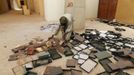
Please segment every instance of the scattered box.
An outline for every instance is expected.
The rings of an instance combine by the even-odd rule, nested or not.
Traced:
[[[102,59],[104,60],[100,60],[99,62],[105,70],[107,72],[112,72],[112,69],[107,65],[110,63],[112,63],[112,61],[108,59]]]
[[[76,64],[76,61],[73,59],[68,59],[66,63],[66,66],[69,67],[75,68]]]
[[[26,67],[21,66],[17,66],[13,68],[12,69],[15,75],[23,75],[27,73],[26,69],[24,68]]]
[[[85,61],[80,67],[84,70],[89,73],[89,72],[95,68],[97,64],[95,61],[89,59]]]
[[[103,52],[99,52],[95,54],[98,59],[98,60],[102,60],[103,59],[112,57],[112,55],[106,51],[101,51]]]
[[[63,73],[63,71],[61,67],[48,66],[47,66],[45,71],[44,74],[45,75],[62,75]]]
[[[71,71],[71,75],[82,75],[82,71],[80,70],[72,69]]]

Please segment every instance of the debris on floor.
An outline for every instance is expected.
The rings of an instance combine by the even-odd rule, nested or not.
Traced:
[[[63,71],[61,67],[49,66],[48,65],[43,75],[63,75]]]
[[[105,23],[111,26],[122,26],[127,27],[133,29],[134,29],[134,25],[126,24],[121,23],[112,21],[105,19],[97,19],[97,21],[99,21],[103,23]]]
[[[120,32],[125,31],[127,31],[125,29],[117,27],[115,27],[115,30]]]
[[[15,53],[14,54],[10,56],[9,61],[17,60],[20,66],[13,68],[15,75],[25,74],[27,75],[31,74],[36,75],[36,73],[32,72],[31,73],[31,69],[44,65],[47,67],[45,71],[44,70],[44,75],[82,75],[82,71],[80,71],[83,70],[88,73],[89,73],[93,70],[95,70],[99,62],[104,69],[106,71],[98,74],[98,75],[102,75],[107,74],[105,75],[110,75],[111,73],[118,72],[117,75],[120,74],[128,74],[120,70],[130,69],[134,69],[134,39],[125,37],[122,36],[121,33],[116,33],[112,31],[99,31],[95,29],[86,29],[84,33],[80,34],[76,33],[70,41],[61,45],[59,39],[52,37],[54,38],[50,38],[46,41],[45,41],[42,39],[35,39],[30,42],[29,43],[18,47],[11,50]],[[66,63],[66,67],[70,69],[63,69],[60,67],[51,66],[47,66],[47,64],[55,62],[54,61],[54,60],[62,58],[62,55],[66,56],[64,57],[72,56],[72,59],[68,59]],[[72,69],[73,68],[77,67],[75,66],[79,66],[81,69],[81,70]],[[110,58],[114,58],[116,61],[116,63],[112,62]],[[17,70],[20,69],[19,71]]]
[[[7,46],[4,46],[4,48],[7,48]]]
[[[59,26],[59,24],[57,23],[51,23],[44,26],[42,26],[41,25],[40,30],[44,32],[49,32],[54,33],[58,30]]]
[[[57,50],[62,53],[64,53],[64,49],[62,46],[61,47],[59,43],[61,42],[56,38],[51,38],[53,39],[48,39],[48,41],[45,41],[41,39],[36,39],[35,41],[35,39],[31,41],[27,44],[19,46],[13,49],[12,48],[12,52],[14,52],[14,54],[10,56],[9,61],[16,60],[21,57],[23,57],[19,55],[27,56],[32,55],[45,51],[49,51],[48,49],[53,47],[53,49],[49,50],[51,51],[52,50]],[[53,53],[58,52],[56,51]]]

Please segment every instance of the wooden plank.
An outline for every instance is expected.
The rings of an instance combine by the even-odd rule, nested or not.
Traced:
[[[30,10],[26,8],[28,7],[25,5],[22,6],[23,12],[23,14],[26,15],[30,15]]]

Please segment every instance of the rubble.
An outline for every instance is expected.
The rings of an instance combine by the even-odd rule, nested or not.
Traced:
[[[127,27],[133,29],[134,29],[134,25],[129,24],[125,24],[117,22],[112,21],[105,19],[97,19],[97,21],[99,21],[103,23],[105,23],[111,26],[117,26],[121,27],[122,26]],[[115,28],[115,31],[117,29],[117,32],[119,30],[120,31],[124,31],[126,30],[121,28]]]
[[[25,44],[17,47],[13,49],[12,50],[14,54],[9,57],[9,61],[13,61],[19,59],[19,55],[22,54],[27,55],[25,56],[32,55],[45,51],[46,51],[50,48],[53,47],[54,48],[63,54],[64,54],[64,49],[61,45],[60,47],[60,43],[59,45],[60,41],[58,39],[54,38],[50,39],[48,41],[44,41],[41,39],[35,39],[29,42],[29,44]]]
[[[50,23],[46,25],[40,27],[40,30],[44,32],[48,32],[55,33],[58,29],[60,24],[58,23]]]
[[[115,27],[115,30],[120,32],[123,31],[127,31],[125,29],[117,27]]]
[[[106,71],[98,74],[99,75],[104,75],[102,74],[110,75],[111,73],[118,72],[117,75],[123,73],[119,70],[132,69],[134,68],[134,39],[125,37],[121,37],[123,36],[119,33],[116,33],[112,31],[99,31],[95,29],[86,29],[84,33],[80,34],[76,33],[74,34],[69,42],[62,44],[60,44],[60,40],[54,37],[49,38],[47,41],[41,40],[40,39],[32,41],[29,43],[18,47],[11,50],[15,53],[12,56],[11,54],[9,61],[16,60],[20,61],[19,62],[19,65],[24,67],[20,69],[27,75],[26,73],[31,73],[30,70],[43,65],[46,65],[47,69],[45,70],[44,75],[53,75],[60,75],[58,74],[65,75],[82,75],[82,71],[74,69],[71,68],[73,68],[77,65],[79,65],[81,69],[82,69],[88,73],[89,73],[96,68],[96,67],[99,62],[104,69]],[[62,58],[62,55],[66,56],[72,56],[72,59],[66,61],[66,67],[69,68],[71,69],[62,69],[61,67],[47,66],[47,64],[54,62],[54,60]],[[117,61],[115,63],[110,60],[111,56],[112,57]],[[17,73],[23,73],[21,72],[16,72],[16,70],[13,71]],[[36,75],[36,73],[32,73],[34,74]],[[23,71],[27,70],[26,71],[26,72]]]

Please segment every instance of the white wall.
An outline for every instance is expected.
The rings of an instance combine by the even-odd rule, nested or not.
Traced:
[[[98,8],[99,0],[86,0],[86,19],[91,18],[97,18],[98,10]]]
[[[44,5],[45,3],[45,19],[48,21],[55,21],[59,20],[59,19],[64,13],[65,0],[45,0],[44,3],[45,1]]]
[[[45,19],[48,21],[56,21],[60,19],[58,18],[64,14],[64,12],[65,0],[46,0],[44,1],[45,7]],[[86,19],[93,18],[97,18],[98,8],[99,0],[86,0]]]

